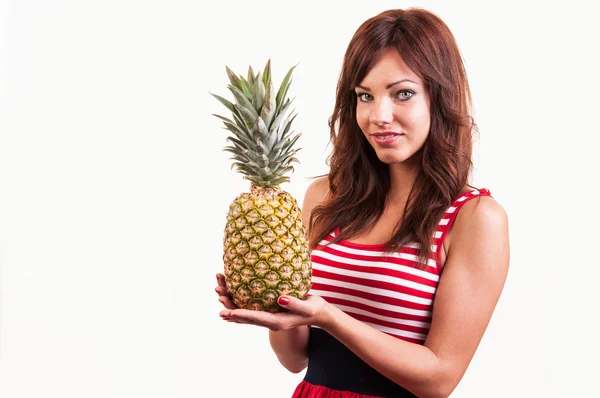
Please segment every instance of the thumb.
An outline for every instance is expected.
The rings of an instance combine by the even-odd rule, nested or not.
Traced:
[[[278,303],[281,307],[289,310],[297,314],[306,315],[310,316],[312,314],[311,307],[304,301],[292,296],[280,296],[278,299]]]

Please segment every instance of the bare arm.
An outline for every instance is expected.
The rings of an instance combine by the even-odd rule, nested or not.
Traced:
[[[280,363],[291,372],[298,373],[305,369],[308,364],[308,352],[309,326],[303,325],[287,330],[273,331],[269,330],[269,337],[271,346],[275,353]],[[307,189],[304,199],[302,209],[303,223],[308,232],[309,221],[312,209],[323,201],[328,190],[326,178],[321,178],[312,182]]]
[[[288,330],[307,325],[316,325],[326,330],[373,368],[391,380],[420,397],[447,397],[453,391],[465,372],[486,329],[504,285],[508,270],[509,254],[508,221],[504,210],[491,198],[484,197],[479,200],[469,202],[464,205],[455,222],[448,255],[434,301],[431,327],[424,345],[415,344],[392,337],[353,318],[318,296],[311,296],[304,301],[291,298],[286,307],[292,311],[284,314],[276,314],[245,310],[224,310],[220,315],[226,319],[242,323],[259,324],[277,330]]]
[[[271,346],[281,364],[288,370],[293,373],[298,373],[305,369],[308,365],[308,353],[309,327],[305,325],[286,330],[275,331],[269,330],[269,338]]]
[[[329,306],[324,328],[372,367],[393,381],[421,397],[447,397],[454,390],[467,368],[486,329],[504,285],[509,265],[509,247],[507,218],[503,209],[491,197],[465,204],[454,225],[455,231],[434,303],[431,328],[424,345],[415,344],[394,338],[350,317],[333,306]]]

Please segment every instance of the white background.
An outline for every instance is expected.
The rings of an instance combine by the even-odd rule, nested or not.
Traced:
[[[421,5],[441,16],[454,33],[465,60],[481,134],[476,143],[474,185],[488,188],[510,215],[511,267],[501,300],[472,363],[452,397],[563,397],[592,395],[598,355],[597,297],[598,267],[598,133],[599,93],[598,30],[597,16],[578,2],[433,2],[382,1],[294,3],[260,1],[242,2],[220,1],[208,6],[198,1],[70,0],[0,2],[0,263],[1,267],[0,398],[69,397],[288,397],[304,374],[289,374],[277,362],[268,345],[266,330],[226,323],[219,319],[214,275],[222,269],[222,231],[229,202],[249,185],[230,169],[224,131],[212,113],[226,114],[226,109],[210,96],[208,91],[229,97],[224,65],[244,75],[249,64],[260,70],[270,57],[277,85],[290,66],[298,64],[290,91],[299,114],[293,126],[302,133],[300,163],[285,188],[301,202],[310,177],[325,173],[328,136],[327,120],[332,110],[337,79],[346,45],[362,21],[386,9]]]

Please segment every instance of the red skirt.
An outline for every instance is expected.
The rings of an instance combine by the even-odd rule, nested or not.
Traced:
[[[356,393],[355,392],[335,390],[322,386],[312,384],[305,381],[302,381],[297,387],[293,393],[292,398],[378,398],[373,396]]]

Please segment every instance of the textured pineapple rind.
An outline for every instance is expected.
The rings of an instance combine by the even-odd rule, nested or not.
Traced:
[[[288,193],[279,189],[257,187],[253,185],[250,193],[242,193],[230,204],[224,236],[224,272],[227,289],[234,303],[241,308],[274,312],[286,311],[277,304],[277,300],[280,295],[288,295],[305,299],[310,287],[312,271],[305,228],[302,222],[301,211],[295,199]]]

